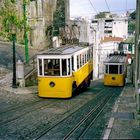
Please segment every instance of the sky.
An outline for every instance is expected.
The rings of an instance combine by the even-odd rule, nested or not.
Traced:
[[[89,16],[97,14],[100,12],[106,11],[110,12],[109,11],[113,13],[122,14],[127,12],[125,11],[131,11],[131,12],[135,10],[136,8],[136,0],[70,0],[70,17],[81,16]]]

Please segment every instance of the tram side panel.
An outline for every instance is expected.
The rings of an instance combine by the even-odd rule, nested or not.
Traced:
[[[82,67],[82,68],[77,71],[73,73],[74,77],[74,78],[76,82],[77,88],[80,84],[81,86],[81,83],[85,81],[85,82],[89,82],[87,81],[91,79],[91,76],[90,76],[93,70],[93,67],[90,66],[92,65],[88,62],[87,64]]]

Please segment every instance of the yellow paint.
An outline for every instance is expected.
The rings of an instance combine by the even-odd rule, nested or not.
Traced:
[[[73,78],[71,77],[62,77],[64,78],[60,77],[39,77],[38,80],[39,81],[38,84],[39,96],[42,97],[47,97],[62,98],[67,98],[72,96],[72,84]],[[50,86],[50,82],[54,82],[55,84],[55,86],[53,87]]]
[[[85,65],[77,71],[73,73],[74,77],[74,79],[76,82],[76,83],[78,87],[91,72],[92,72],[93,68],[91,65],[93,64],[91,62],[90,64],[88,63]]]
[[[111,86],[124,86],[124,75],[122,74],[105,74],[104,77],[104,85]]]

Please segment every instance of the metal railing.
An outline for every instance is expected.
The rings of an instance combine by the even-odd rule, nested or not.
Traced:
[[[24,77],[25,79],[29,77],[31,74],[37,70],[37,62],[36,55],[35,55],[29,59],[28,63],[24,62]]]

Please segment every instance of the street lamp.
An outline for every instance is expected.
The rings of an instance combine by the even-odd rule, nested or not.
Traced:
[[[16,81],[16,57],[15,48],[16,34],[16,26],[14,25],[12,25],[11,30],[12,37],[13,45],[12,44],[13,50],[13,73],[12,86],[13,88],[17,88]]]

